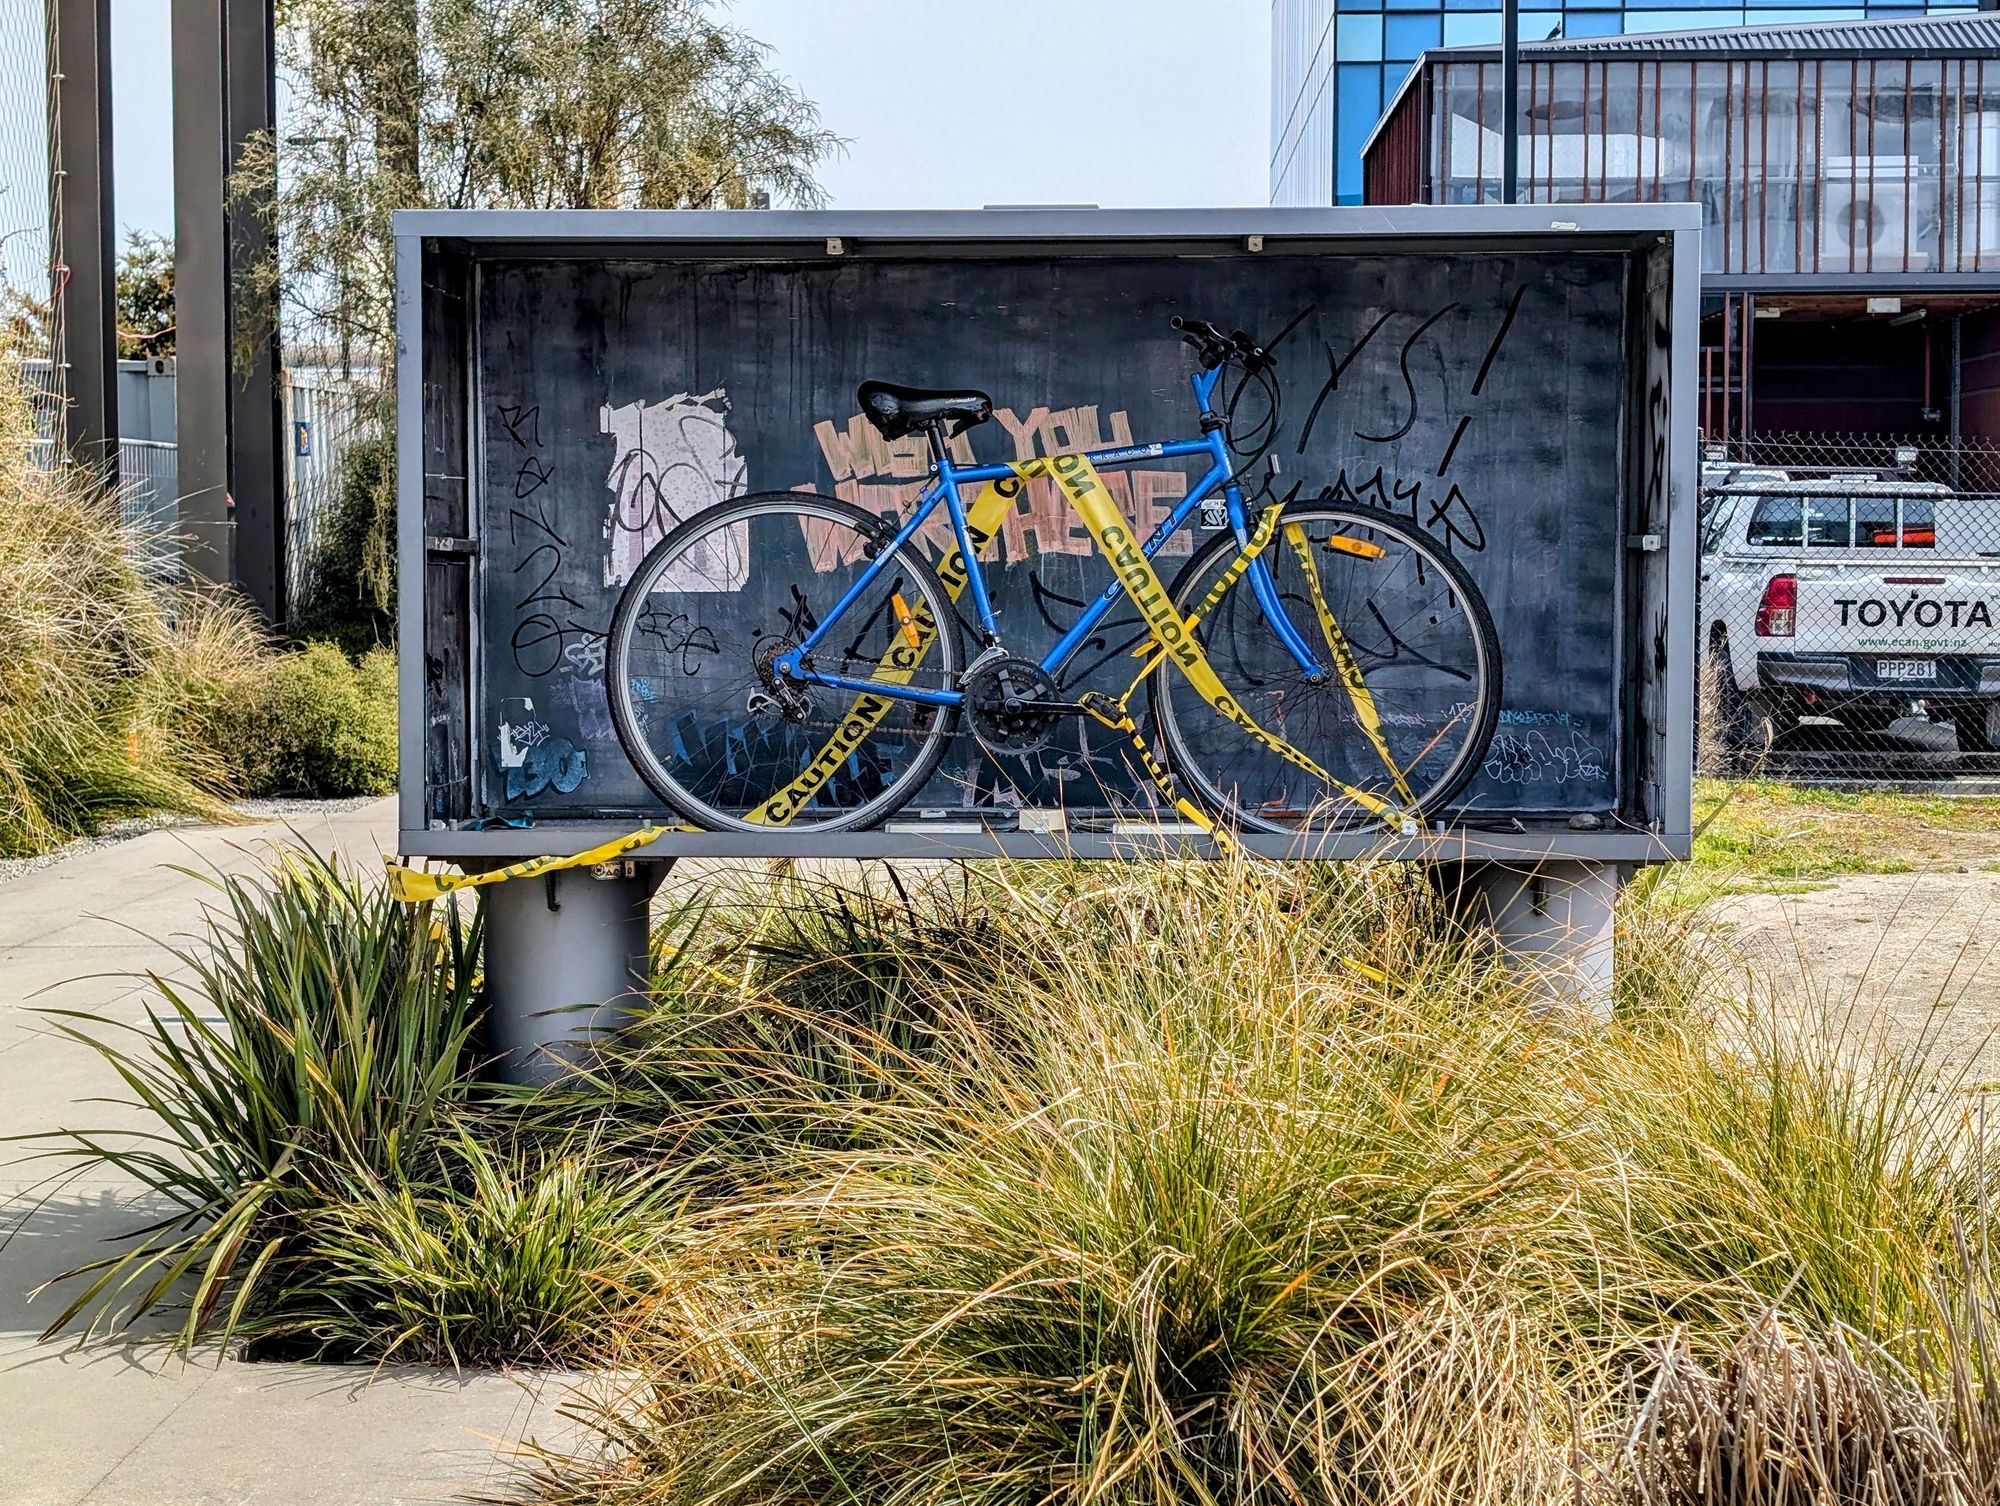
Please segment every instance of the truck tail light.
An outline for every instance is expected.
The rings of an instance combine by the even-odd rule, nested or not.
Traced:
[[[1755,615],[1755,634],[1760,637],[1793,637],[1797,598],[1797,580],[1795,575],[1780,574],[1774,576],[1767,582]]]

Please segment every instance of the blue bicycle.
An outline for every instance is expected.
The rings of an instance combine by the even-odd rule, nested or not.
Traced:
[[[1243,829],[1290,833],[1371,823],[1406,831],[1440,813],[1478,770],[1499,713],[1501,660],[1489,612],[1464,567],[1404,516],[1265,490],[1255,515],[1245,500],[1217,391],[1227,373],[1270,384],[1276,359],[1245,333],[1175,318],[1197,361],[1190,379],[1201,435],[1016,464],[959,464],[948,443],[992,417],[988,394],[863,382],[860,409],[887,440],[922,434],[933,457],[925,486],[906,518],[883,518],[839,499],[803,492],[751,493],[703,510],[680,523],[643,560],[618,603],[608,643],[606,686],[619,737],[641,777],[674,811],[710,831],[851,830],[880,824],[926,785],[962,726],[1000,754],[1032,753],[1066,720],[1084,716],[1131,731],[1153,782],[1170,795],[1179,781],[1207,815]],[[1085,514],[1101,549],[1112,545],[1111,581],[1039,658],[1008,645],[979,558],[1030,475],[1048,477],[1083,514],[1097,470],[1166,459],[1205,460],[1207,469],[1144,541],[1099,514]],[[1136,605],[1153,638],[1134,663],[1142,672],[1123,700],[1069,685],[1064,674],[1121,601]],[[1171,614],[1151,600],[1153,558],[1201,509],[1217,528],[1164,590]],[[1149,737],[1125,709],[1142,680],[1148,687]]]

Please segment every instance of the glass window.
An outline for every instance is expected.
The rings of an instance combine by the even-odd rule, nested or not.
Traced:
[[[1392,15],[1384,21],[1382,57],[1390,61],[1408,61],[1416,59],[1423,50],[1441,45],[1441,17],[1437,15]]]
[[[1927,499],[1906,499],[1901,502],[1901,546],[1906,549],[1913,548],[1931,549],[1936,547],[1934,503]]]
[[[1497,14],[1463,14],[1445,16],[1443,24],[1443,44],[1448,47],[1499,43],[1502,37],[1502,18]]]
[[[1607,63],[1597,70],[1598,118],[1595,127],[1600,134],[1597,152],[1598,181],[1588,196],[1608,202],[1630,202],[1650,196],[1656,139],[1641,129],[1651,105],[1650,90],[1642,94],[1642,70],[1637,63]]]
[[[1382,0],[1337,0],[1337,10],[1344,12],[1380,11],[1382,7]]]
[[[1696,10],[1652,11],[1631,11],[1626,17],[1626,32],[1631,33],[1676,32],[1698,30],[1724,25],[1736,25],[1739,17],[1734,13],[1726,13],[1724,19],[1717,19],[1717,12]]]
[[[1846,498],[1806,498],[1805,517],[1805,542],[1807,547],[1848,548],[1851,542],[1850,529],[1851,504]]]
[[[1501,0],[1445,0],[1446,8],[1450,10],[1489,10],[1496,11],[1501,9]]]
[[[1880,548],[1931,549],[1936,547],[1934,505],[1929,499],[1882,497],[1868,497],[1855,499],[1854,548]]]
[[[1801,527],[1802,507],[1798,497],[1770,497],[1758,500],[1746,532],[1746,542],[1750,545],[1796,547],[1801,543]]]
[[[1353,14],[1340,16],[1336,23],[1336,58],[1343,62],[1377,61],[1382,58],[1384,22],[1380,15]]]
[[[1736,499],[1726,495],[1711,505],[1706,516],[1702,521],[1700,552],[1705,555],[1715,552],[1720,546],[1727,530],[1729,521],[1736,509]]]
[[[1897,525],[1897,504],[1895,498],[1863,497],[1854,500],[1854,546],[1858,548],[1894,547],[1896,543]]]
[[[1621,34],[1621,17],[1617,12],[1583,13],[1572,11],[1565,16],[1564,37],[1575,38],[1602,36],[1613,36]]]
[[[1491,85],[1482,90],[1481,79],[1485,64],[1446,64],[1439,69],[1439,99],[1442,103],[1438,134],[1444,164],[1441,175],[1446,187],[1446,202],[1461,204],[1483,202],[1482,180],[1490,181],[1498,171],[1497,104],[1490,96]],[[1446,18],[1447,36],[1453,20],[1475,18]]]
[[[1343,202],[1357,202],[1362,189],[1360,149],[1373,129],[1381,111],[1382,69],[1374,63],[1342,64],[1337,67],[1336,194]]]

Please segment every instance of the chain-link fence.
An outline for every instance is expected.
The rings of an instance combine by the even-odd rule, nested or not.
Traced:
[[[144,573],[157,578],[171,577],[178,569],[176,526],[178,515],[178,446],[172,442],[126,439],[120,441],[118,493],[121,517],[131,555]]]
[[[344,376],[336,371],[308,367],[286,371],[283,381],[283,404],[287,433],[287,593],[293,604],[310,599],[323,584],[320,573],[341,567],[329,557],[333,533],[342,526],[339,518],[349,465],[359,447],[382,434],[382,413],[377,374],[371,370]]]
[[[0,4],[0,100],[7,102],[0,112],[0,352],[24,364],[21,376],[30,380],[38,427],[45,439],[55,437],[65,392],[51,315],[51,294],[60,257],[59,228],[51,223],[50,160],[53,146],[50,89],[55,72],[46,6],[40,3]]]
[[[2000,779],[2000,443],[1868,436],[1775,435],[1704,446],[1700,536],[1698,649],[1703,687],[1697,757],[1702,772],[1844,783],[1955,783]]]

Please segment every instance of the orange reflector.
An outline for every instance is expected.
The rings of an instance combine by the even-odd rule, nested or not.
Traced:
[[[912,647],[922,648],[922,640],[906,602],[900,593],[892,593],[891,602],[894,613],[904,635]]]
[[[1386,553],[1382,546],[1359,539],[1341,535],[1333,535],[1324,540],[1324,547],[1330,550],[1335,550],[1369,560],[1380,559]]]

